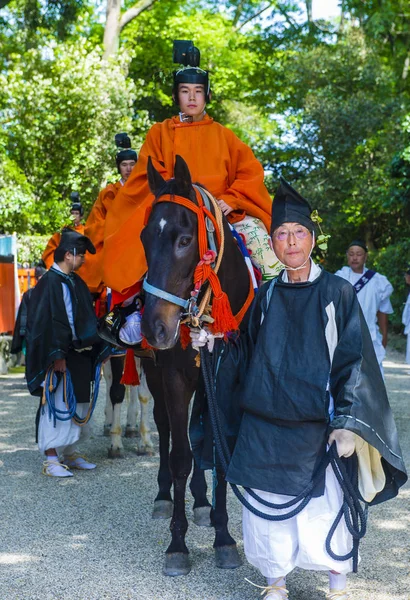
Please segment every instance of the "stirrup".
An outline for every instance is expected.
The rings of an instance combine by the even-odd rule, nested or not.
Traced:
[[[54,477],[68,477],[73,476],[68,466],[58,461],[54,460],[45,460],[43,464],[42,474],[47,476]],[[62,467],[60,468],[64,470],[60,474],[56,474],[51,472],[50,467],[52,468],[53,466],[58,467]]]
[[[266,586],[261,586],[256,584],[249,580],[250,579],[245,578],[245,581],[258,588],[262,590],[260,594],[262,596],[267,600],[286,600],[288,597],[288,591],[286,588],[286,584],[283,586],[278,586],[277,583],[285,577],[279,577],[274,583]]]
[[[349,600],[349,596],[346,589],[342,590],[331,589],[326,595],[326,600]]]

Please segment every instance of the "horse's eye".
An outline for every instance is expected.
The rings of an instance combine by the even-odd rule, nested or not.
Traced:
[[[178,244],[180,246],[185,247],[189,245],[192,239],[193,238],[188,236],[184,236],[180,238]]]

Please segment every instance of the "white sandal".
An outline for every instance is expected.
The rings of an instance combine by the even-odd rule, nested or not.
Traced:
[[[83,456],[79,454],[75,454],[64,457],[63,463],[66,467],[79,470],[90,470],[95,469],[97,465],[93,463],[88,462],[88,460]]]
[[[326,600],[349,600],[349,596],[346,590],[347,589],[341,590],[331,589],[326,595]]]
[[[43,464],[42,474],[53,477],[70,477],[74,475],[69,469],[69,467],[61,463],[56,460],[45,460]]]
[[[286,585],[280,586],[276,584],[284,578],[280,576],[273,584],[265,586],[261,586],[254,583],[245,577],[245,579],[247,582],[262,590],[260,595],[264,596],[263,600],[287,600],[288,596],[288,590],[286,589]]]

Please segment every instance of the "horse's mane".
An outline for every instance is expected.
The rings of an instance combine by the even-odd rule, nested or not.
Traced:
[[[164,183],[164,185],[156,192],[154,204],[158,198],[166,194],[174,195],[179,195],[193,201],[196,205],[197,203],[196,195],[192,185],[189,192],[185,189],[181,191],[180,184],[178,184],[176,180],[173,178]],[[193,185],[201,186],[205,190],[204,186],[197,182]]]

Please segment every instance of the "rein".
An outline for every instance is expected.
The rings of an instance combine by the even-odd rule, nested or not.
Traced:
[[[45,377],[42,401],[42,407],[47,404],[50,418],[53,417],[54,427],[57,420],[62,421],[67,421],[71,419],[79,426],[85,425],[91,418],[97,401],[99,390],[101,370],[102,362],[96,364],[95,374],[95,378],[92,384],[92,388],[87,415],[83,418],[79,417],[76,411],[77,407],[77,401],[75,395],[70,372],[67,370],[61,374],[63,382],[63,396],[66,410],[57,409],[55,405],[55,393],[61,380],[57,373],[52,365],[48,369]]]
[[[183,323],[198,327],[202,321],[212,322],[212,330],[216,333],[225,333],[237,329],[254,297],[253,283],[251,279],[247,298],[243,307],[234,317],[232,313],[229,301],[220,284],[218,273],[224,255],[225,241],[222,212],[214,197],[202,187],[194,185],[197,203],[182,196],[171,194],[166,194],[158,198],[155,202],[171,202],[184,207],[196,214],[198,225],[198,248],[201,259],[195,268],[193,280],[194,286],[189,299],[184,299],[154,286],[144,279],[143,288],[146,292],[179,306],[187,312],[183,314]],[[203,297],[198,307],[198,298],[204,283],[209,283]],[[207,197],[214,208],[215,216],[203,200]],[[213,295],[212,310],[211,315],[208,314],[211,295]],[[212,249],[216,247],[220,248],[218,252]],[[216,244],[213,236],[214,232],[216,237]]]

